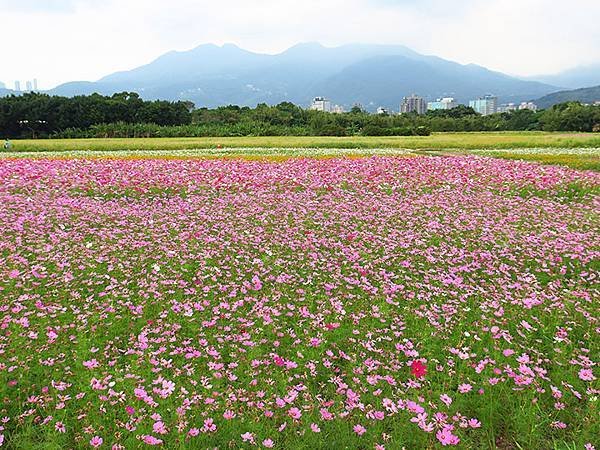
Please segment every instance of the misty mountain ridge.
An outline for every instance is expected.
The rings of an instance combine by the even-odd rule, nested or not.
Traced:
[[[533,77],[529,77],[528,79],[539,81],[553,85],[562,86],[565,88],[574,89],[593,87],[600,85],[600,62],[594,64],[581,66],[569,69],[558,74],[544,75]]]
[[[298,44],[276,55],[247,51],[233,44],[218,45],[204,44],[187,51],[171,51],[140,67],[108,75],[95,82],[74,82],[63,84],[47,92],[56,95],[73,96],[97,92],[106,95],[124,91],[136,91],[145,99],[190,100],[198,107],[214,107],[232,104],[243,106],[254,106],[259,103],[275,104],[287,101],[306,107],[315,96],[323,96],[347,108],[358,102],[371,111],[380,106],[396,110],[403,97],[415,93],[429,100],[444,96],[452,96],[462,103],[489,93],[497,95],[501,102],[517,102],[535,99],[560,90],[556,85],[521,79],[490,70],[474,64],[464,65],[434,56],[424,55],[401,45],[353,44],[330,48],[313,42]]]
[[[535,101],[540,108],[548,108],[557,104],[574,101],[586,104],[593,104],[596,102],[600,102],[600,85],[592,87],[561,91],[549,94]]]

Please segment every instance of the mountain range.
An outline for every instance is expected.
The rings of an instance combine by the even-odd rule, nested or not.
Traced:
[[[577,101],[586,104],[591,104],[600,100],[600,85],[597,86],[572,90],[561,91],[549,94],[537,100],[536,103],[539,108],[545,109],[557,104],[572,101]]]
[[[70,96],[97,92],[106,95],[123,91],[136,91],[145,99],[190,100],[198,107],[214,107],[231,104],[250,106],[263,102],[273,105],[286,100],[307,107],[315,96],[324,96],[347,108],[358,102],[369,111],[381,106],[397,111],[401,98],[415,92],[429,100],[444,96],[451,96],[463,103],[489,93],[497,95],[501,102],[517,102],[535,99],[569,86],[559,83],[541,82],[513,77],[472,64],[464,65],[434,56],[420,54],[404,46],[355,44],[332,48],[325,47],[317,43],[304,43],[295,46],[279,54],[273,55],[251,52],[230,44],[221,45],[205,44],[188,51],[166,53],[147,65],[109,75],[95,82],[70,82],[49,90],[49,94]]]
[[[600,85],[600,63],[583,66],[570,69],[560,73],[552,75],[539,76],[535,77],[535,80],[557,86],[561,86],[565,88],[575,89],[591,87]]]
[[[67,83],[52,90],[52,94],[66,95],[85,94],[96,92],[107,94],[125,90],[138,92],[143,98],[151,99],[190,100],[198,106],[214,107],[229,104],[253,106],[262,102],[272,104],[287,101],[306,106],[314,96],[326,96],[334,103],[349,107],[358,102],[369,110],[382,106],[396,110],[403,96],[416,93],[429,99],[444,96],[452,96],[462,103],[490,92],[498,95],[502,101],[518,101],[536,98],[558,90],[555,86],[533,81],[517,79],[476,65],[463,65],[433,56],[423,55],[403,46],[354,44],[329,49],[315,42],[297,45],[277,55],[271,55],[249,52],[231,44],[220,46],[206,44],[185,52],[170,52],[145,65],[129,71],[114,73],[94,82]]]

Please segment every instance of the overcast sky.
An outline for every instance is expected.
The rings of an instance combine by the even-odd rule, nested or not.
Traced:
[[[0,80],[13,88],[15,80],[39,79],[40,88],[49,88],[63,82],[75,80],[95,80],[114,71],[128,69],[144,64],[170,50],[186,50],[203,43],[234,43],[248,50],[277,53],[299,42],[317,41],[329,46],[360,42],[369,43],[403,44],[423,53],[432,54],[463,63],[475,63],[511,74],[528,75],[552,73],[575,66],[600,62],[600,0],[223,0],[0,0]]]

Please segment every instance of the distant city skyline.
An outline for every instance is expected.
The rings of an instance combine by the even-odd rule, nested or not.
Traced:
[[[468,104],[458,102],[452,97],[443,97],[431,102],[426,102],[425,98],[414,93],[408,96],[404,96],[400,104],[398,111],[381,106],[376,107],[375,114],[380,115],[384,115],[406,114],[415,113],[421,115],[429,111],[444,110],[449,110],[461,106],[468,106],[479,114],[485,116],[497,113],[504,113],[521,110],[526,110],[537,111],[538,107],[536,103],[531,101],[525,101],[518,104],[514,103],[498,104],[498,97],[492,94],[488,94],[469,101]],[[322,96],[314,98],[308,109],[325,112],[338,113],[345,112],[341,106],[337,105],[332,106],[331,100]],[[600,105],[600,101],[594,103]]]
[[[216,3],[203,0],[172,0],[167,6],[160,0],[106,0],[101,2],[89,0],[0,0],[3,22],[3,35],[15,37],[0,44],[3,57],[0,79],[9,87],[16,80],[41,79],[39,89],[47,89],[64,82],[78,80],[96,80],[110,73],[142,65],[171,50],[185,50],[207,42],[219,44],[230,42],[252,51],[278,53],[297,43],[318,41],[329,47],[357,42],[405,45],[419,52],[435,55],[462,63],[473,63],[510,74],[525,76],[555,73],[577,66],[600,62],[600,28],[596,25],[600,12],[600,3],[595,0],[577,0],[547,3],[542,0],[379,0],[306,0],[300,3],[289,0],[264,0],[259,3],[240,0],[225,0]]]
[[[11,83],[7,83],[1,80],[0,81],[0,88],[12,90],[16,92],[23,92],[22,86],[25,85],[24,91],[38,91],[39,89],[38,85],[38,81],[37,77],[32,79],[22,80],[16,80]]]

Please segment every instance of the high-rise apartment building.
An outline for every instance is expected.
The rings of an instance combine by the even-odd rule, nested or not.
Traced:
[[[503,104],[497,107],[497,108],[496,112],[500,113],[504,113],[514,111],[518,110],[517,109],[517,105],[513,103],[506,103],[508,104]]]
[[[538,108],[536,104],[532,102],[522,102],[519,106],[518,110],[525,110],[525,109],[533,111],[537,111]]]
[[[427,109],[427,104],[423,98],[414,94],[408,97],[404,97],[400,106],[400,113],[405,114],[403,113],[408,113],[415,112],[418,114],[425,114]]]
[[[481,98],[469,102],[469,106],[475,110],[475,111],[484,116],[493,114],[497,112],[498,98],[492,95],[487,95]]]
[[[315,97],[310,107],[311,110],[314,110],[326,112],[330,112],[332,111],[331,106],[331,102],[327,99],[323,97]]]
[[[448,110],[457,107],[458,105],[454,98],[450,97],[446,97],[444,98],[438,99],[434,102],[430,102],[426,105],[428,110]]]

